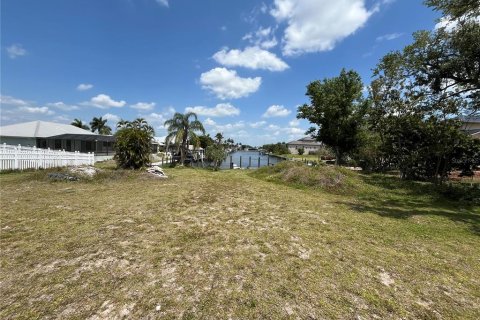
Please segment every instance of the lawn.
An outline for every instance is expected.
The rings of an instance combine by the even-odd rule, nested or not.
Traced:
[[[281,157],[284,157],[288,159],[304,161],[304,160],[313,161],[317,161],[319,160],[319,156],[317,155],[313,155],[305,154],[301,155],[295,154],[282,154]]]
[[[400,183],[396,178],[383,176],[359,176],[356,189],[339,192],[288,185],[256,176],[246,170],[213,172],[196,169],[166,169],[169,179],[158,179],[139,172],[114,171],[108,169],[94,181],[49,182],[45,171],[1,174],[1,272],[0,319],[66,318],[113,319],[127,318],[204,319],[473,319],[480,319],[480,209],[467,203],[451,202],[440,198],[425,184]]]

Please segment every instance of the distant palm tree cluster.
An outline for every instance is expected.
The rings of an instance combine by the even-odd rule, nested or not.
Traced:
[[[112,133],[112,128],[105,123],[107,123],[107,119],[103,119],[102,117],[94,117],[90,123],[89,122],[90,126],[82,122],[82,120],[75,118],[71,125],[81,128],[85,130],[90,130],[99,134],[106,135],[111,135]]]
[[[121,119],[117,124],[117,129],[128,128],[133,128],[142,130],[146,131],[149,135],[154,136],[154,131],[153,127],[149,125],[147,121],[143,118],[138,118],[132,121],[129,121]]]
[[[112,128],[106,124],[108,120],[101,117],[94,117],[90,123],[89,122],[90,126],[82,122],[82,120],[75,118],[71,123],[73,126],[94,132],[103,135],[112,135]],[[144,130],[152,136],[154,135],[154,131],[153,127],[149,125],[147,121],[143,118],[138,118],[132,121],[129,121],[121,119],[116,126],[117,129],[128,128],[135,128]]]

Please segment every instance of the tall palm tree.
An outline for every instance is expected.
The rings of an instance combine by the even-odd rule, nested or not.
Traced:
[[[85,130],[90,130],[90,127],[86,124],[83,123],[82,120],[75,118],[73,122],[71,122],[71,126],[72,125],[76,127],[81,128]]]
[[[172,140],[176,144],[180,150],[180,163],[184,163],[188,149],[188,142],[191,141],[194,145],[198,142],[198,137],[195,132],[200,132],[205,134],[205,130],[202,124],[195,113],[191,112],[183,114],[176,112],[172,119],[165,121],[164,126],[167,127],[168,134],[165,140],[167,147]],[[193,118],[193,120],[189,119]]]
[[[106,135],[110,135],[112,133],[112,129],[107,124],[106,126],[107,120],[108,119],[102,119],[102,117],[96,118],[98,117],[94,117],[90,123],[92,133],[93,132],[97,131],[100,134]]]
[[[217,143],[219,146],[224,138],[223,134],[219,132],[215,135],[215,138],[217,142]]]
[[[104,126],[100,129],[98,131],[99,134],[104,135],[111,135],[112,133],[112,128],[110,126],[106,125]]]

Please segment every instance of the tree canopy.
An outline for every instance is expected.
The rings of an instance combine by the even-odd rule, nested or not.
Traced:
[[[344,154],[354,149],[357,145],[358,140],[357,135],[366,104],[366,102],[362,95],[363,84],[358,73],[352,70],[348,71],[342,69],[339,76],[328,79],[313,81],[307,87],[307,91],[306,95],[310,98],[310,104],[305,104],[298,109],[297,118],[307,119],[313,124],[317,125],[317,127],[311,127],[306,134],[311,134],[319,141],[330,147],[335,151],[337,165],[341,161]]]
[[[115,151],[115,159],[119,167],[129,169],[138,169],[145,166],[150,163],[151,143],[154,133],[153,128],[143,119],[139,119],[142,121],[137,121],[138,119],[131,122],[122,120],[119,125],[117,124],[118,129],[115,135],[116,140],[114,145]]]

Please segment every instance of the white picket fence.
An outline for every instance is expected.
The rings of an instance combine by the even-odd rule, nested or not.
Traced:
[[[47,168],[84,165],[94,165],[94,153],[67,152],[63,150],[54,150],[29,147],[17,146],[2,144],[0,147],[0,171],[5,170],[17,170]]]

